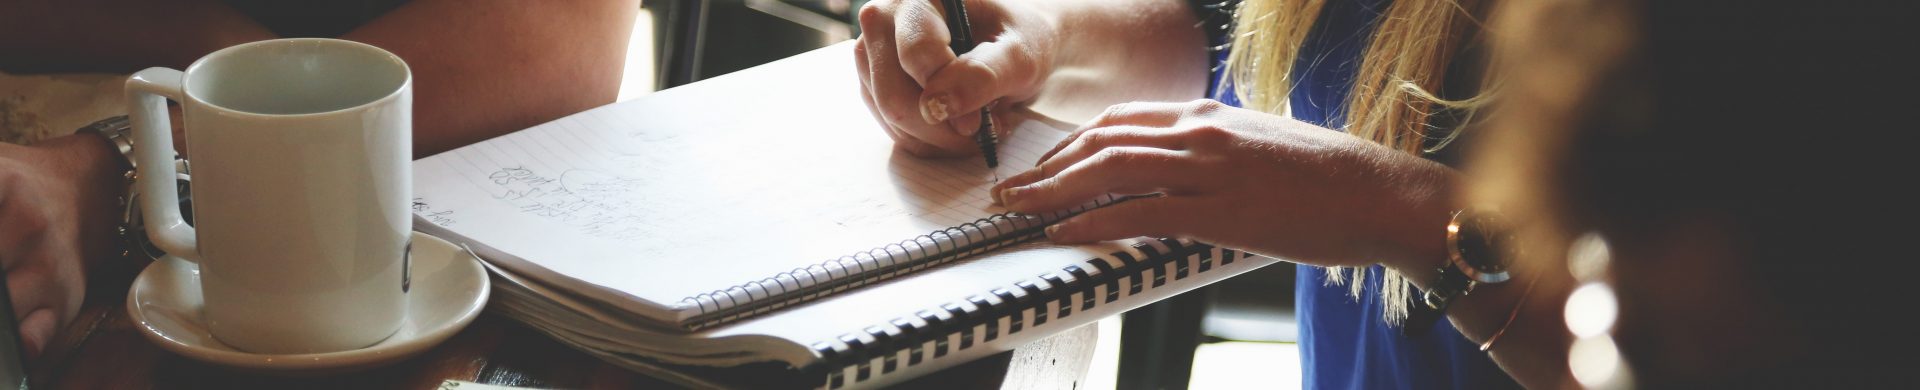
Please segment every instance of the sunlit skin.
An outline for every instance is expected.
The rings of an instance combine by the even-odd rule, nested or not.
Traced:
[[[856,50],[864,97],[900,150],[927,158],[976,154],[964,130],[977,123],[969,114],[990,102],[1031,105],[1084,125],[1049,153],[1035,169],[1000,181],[992,195],[1010,210],[1031,213],[1064,209],[1106,194],[1153,195],[1069,218],[1048,230],[1050,239],[1067,244],[1143,236],[1190,238],[1313,265],[1366,266],[1381,264],[1403,273],[1420,288],[1431,282],[1446,258],[1444,229],[1453,210],[1460,209],[1458,174],[1453,169],[1341,133],[1284,117],[1200,100],[1209,71],[1205,41],[1186,2],[1161,0],[1024,2],[984,0],[967,3],[980,48],[956,58],[949,49],[937,6],[931,0],[893,0],[871,2],[860,14],[863,35]],[[1566,330],[1558,315],[1568,283],[1563,274],[1515,270],[1526,277],[1557,274],[1536,285],[1548,293],[1537,293],[1491,351],[1496,361],[1523,384],[1542,388],[1569,385],[1565,363]],[[1462,334],[1478,344],[1505,325],[1527,283],[1486,285],[1454,301],[1447,313]],[[932,110],[950,110],[944,121]]]

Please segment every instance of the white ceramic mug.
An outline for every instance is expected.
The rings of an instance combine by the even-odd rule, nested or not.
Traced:
[[[232,347],[254,353],[281,354],[341,351],[371,346],[394,333],[405,318],[406,262],[411,226],[411,75],[399,57],[370,45],[333,39],[281,39],[248,43],[216,51],[190,65],[185,71],[153,67],[134,74],[125,85],[134,132],[139,183],[146,227],[153,242],[168,253],[197,263],[205,305],[201,314],[213,336]],[[164,98],[180,102],[193,171],[193,226],[182,219],[175,187],[172,141]]]

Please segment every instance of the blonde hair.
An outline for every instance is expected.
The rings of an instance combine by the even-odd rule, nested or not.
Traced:
[[[1439,109],[1456,108],[1469,115],[1489,94],[1484,92],[1465,100],[1446,100],[1429,91],[1440,91],[1454,58],[1481,25],[1478,17],[1489,0],[1407,0],[1394,2],[1381,14],[1361,59],[1343,113],[1346,119],[1343,128],[1347,133],[1398,150],[1420,155],[1431,137],[1439,148],[1451,141],[1458,131],[1434,132],[1429,120]],[[1244,0],[1235,12],[1223,84],[1230,83],[1244,107],[1278,115],[1288,114],[1288,97],[1294,85],[1292,75],[1302,47],[1327,0]],[[1412,286],[1397,271],[1387,270],[1381,287],[1386,322],[1397,325],[1406,315]],[[1329,284],[1348,284],[1353,297],[1362,294],[1368,267],[1335,267],[1328,270]]]

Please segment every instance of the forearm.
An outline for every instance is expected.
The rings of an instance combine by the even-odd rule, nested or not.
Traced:
[[[538,124],[614,101],[618,90],[627,43],[638,7],[635,1],[464,1],[416,0],[342,37],[379,46],[402,57],[413,72],[415,92],[414,129],[415,157],[426,156]]]
[[[1184,101],[1203,97],[1209,72],[1205,38],[1188,4],[1178,0],[1062,0],[1040,4],[1058,14],[1059,40],[1055,68],[1044,85],[1035,104],[1037,109],[1070,121],[1079,122],[1091,118],[1113,104],[1134,101]]]
[[[0,68],[10,72],[129,72],[152,66],[182,68],[204,55],[218,49],[241,43],[276,38],[271,32],[231,7],[213,0],[162,1],[36,0],[14,0],[0,7],[0,46]]]

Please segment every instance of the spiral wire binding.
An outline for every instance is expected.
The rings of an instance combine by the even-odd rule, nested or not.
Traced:
[[[1038,238],[1049,221],[1058,221],[1086,211],[1132,199],[1107,196],[1088,204],[1049,214],[1050,218],[1037,215],[1001,213],[908,239],[726,288],[684,298],[681,303],[697,308],[697,312],[685,326],[690,330],[698,330],[769,312],[784,307],[814,300],[831,294],[874,283]]]
[[[1128,296],[1139,294],[1147,288],[1158,288],[1170,280],[1179,280],[1215,269],[1232,263],[1251,256],[1245,252],[1175,239],[1160,239],[1134,245],[1132,251],[1113,252],[1108,256],[1118,261],[1097,257],[1011,284],[1015,289],[995,288],[985,293],[970,295],[961,302],[949,302],[833,339],[809,345],[821,359],[819,363],[802,369],[808,374],[821,379],[820,388],[835,389],[927,362],[927,349],[932,349],[931,359],[945,358],[951,351],[965,350],[1000,337],[1003,324],[1007,335],[1033,330],[1048,323],[1119,300],[1121,288],[1126,288]],[[1048,304],[1058,301],[1058,309],[1049,314]],[[1150,280],[1142,276],[1149,272],[1155,273]]]

